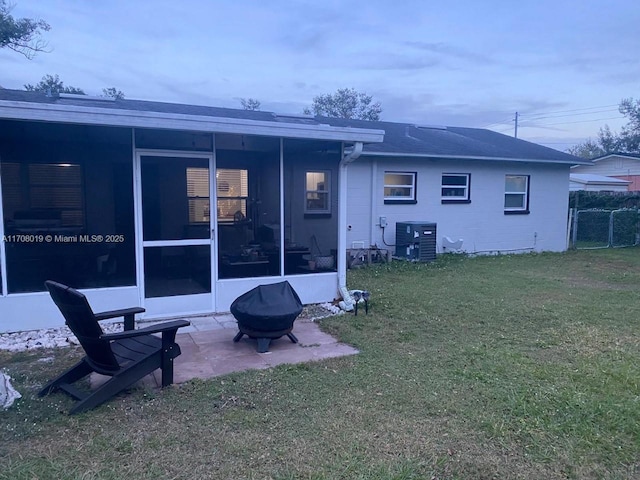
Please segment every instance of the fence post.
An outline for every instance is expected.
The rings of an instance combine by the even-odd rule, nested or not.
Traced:
[[[613,245],[613,238],[614,218],[614,214],[615,210],[610,213],[609,225],[608,246],[608,247],[612,247]]]
[[[574,209],[570,207],[569,211],[567,227],[566,244],[566,249],[569,250],[571,249],[571,233],[573,221],[573,217]]]
[[[576,248],[577,243],[578,223],[578,216],[580,212],[579,211],[576,206],[575,210],[575,214],[573,220],[574,220],[572,236],[573,248]]]

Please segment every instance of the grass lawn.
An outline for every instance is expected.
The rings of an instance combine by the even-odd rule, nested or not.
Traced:
[[[349,272],[349,286],[372,291],[370,314],[336,316],[322,321],[323,328],[362,351],[355,357],[235,374],[207,381],[196,381],[162,391],[134,390],[89,413],[71,417],[65,414],[71,402],[60,393],[43,399],[33,397],[39,386],[79,355],[80,351],[65,349],[14,354],[0,352],[0,363],[10,374],[23,397],[8,411],[0,413],[0,479],[33,479],[297,479],[471,479],[640,478],[640,248],[549,254],[471,258],[447,256],[430,265],[399,263]]]

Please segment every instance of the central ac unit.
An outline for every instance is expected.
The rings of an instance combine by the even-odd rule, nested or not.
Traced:
[[[396,227],[395,256],[402,259],[421,262],[430,262],[436,260],[436,223],[428,222],[411,221],[409,222],[397,222]]]

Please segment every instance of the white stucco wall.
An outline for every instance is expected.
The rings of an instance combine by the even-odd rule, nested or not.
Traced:
[[[366,245],[375,244],[382,248],[386,244],[395,245],[395,223],[405,221],[427,221],[437,223],[437,252],[442,253],[442,237],[447,236],[454,240],[463,239],[463,250],[467,252],[548,251],[564,251],[566,247],[569,171],[569,166],[511,162],[437,160],[433,159],[396,159],[363,157],[348,167],[348,216],[347,247],[360,240]],[[383,197],[384,171],[398,171],[417,172],[417,204],[385,205]],[[505,178],[507,174],[530,175],[530,214],[504,215],[504,198]],[[471,173],[471,204],[441,204],[441,178],[443,173]],[[386,216],[388,224],[383,241],[382,230],[378,225],[380,216]]]

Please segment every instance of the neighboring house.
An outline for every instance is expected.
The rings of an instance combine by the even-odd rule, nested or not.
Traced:
[[[592,174],[585,174],[571,173],[569,189],[571,191],[593,191],[616,192],[627,192],[631,181],[627,180],[622,180],[618,178]]]
[[[572,167],[571,173],[582,174],[591,174],[607,176],[629,181],[628,191],[640,191],[640,154],[618,153],[611,153],[592,159],[593,165],[576,165]]]
[[[50,278],[83,290],[97,311],[140,305],[146,309],[146,318],[226,312],[235,298],[256,285],[288,279],[305,303],[331,301],[346,283],[346,249],[353,245],[394,244],[395,222],[411,220],[436,222],[438,252],[444,235],[463,242],[462,249],[469,252],[565,250],[568,166],[582,161],[573,156],[483,129],[425,127],[385,122],[364,122],[132,100],[117,100],[64,94],[54,98],[35,92],[0,90],[0,175],[1,181],[0,242],[0,331],[26,330],[63,324],[42,283]],[[388,226],[384,239],[379,217],[386,217]],[[307,260],[320,256],[314,267]]]

